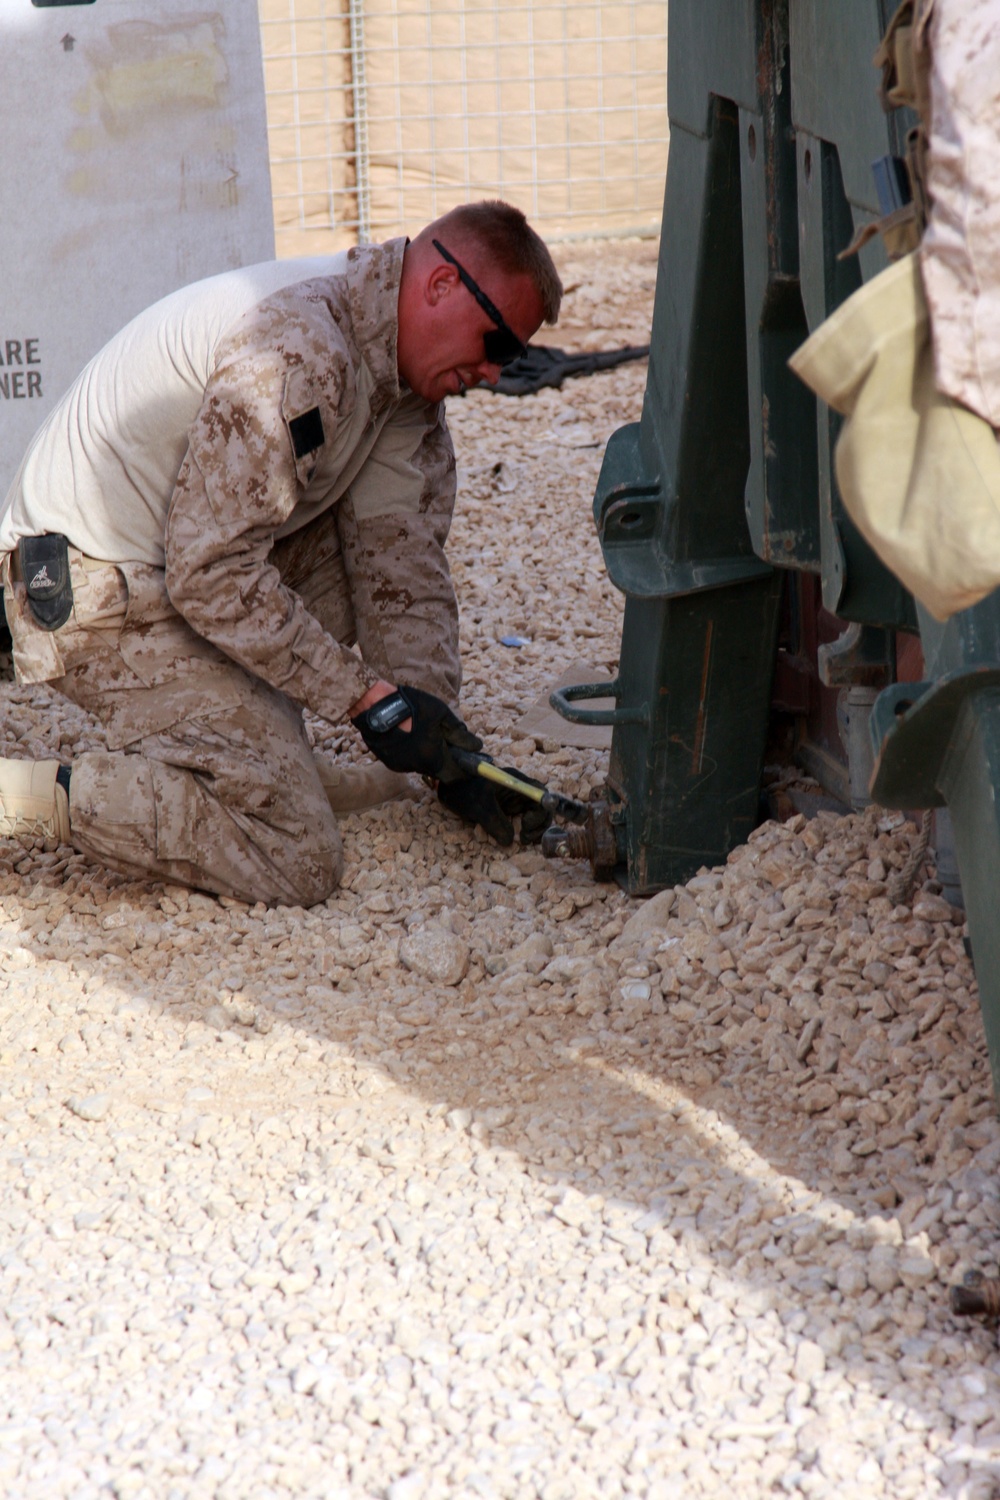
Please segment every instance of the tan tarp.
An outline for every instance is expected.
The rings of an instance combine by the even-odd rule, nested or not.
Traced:
[[[299,255],[354,242],[357,221],[366,218],[371,239],[413,230],[460,200],[499,195],[521,206],[540,230],[550,236],[657,228],[660,220],[666,162],[666,0],[573,0],[503,4],[498,0],[372,0],[363,7],[363,72],[353,67],[347,0],[261,0],[278,253]],[[359,192],[355,109],[356,85],[363,85],[367,108],[368,195]]]
[[[846,509],[877,554],[926,608],[940,621],[974,604],[1000,584],[1000,455],[992,426],[936,388],[927,305],[916,252],[869,281],[834,312],[791,357],[790,365],[825,402],[846,416],[835,450],[836,477]]]

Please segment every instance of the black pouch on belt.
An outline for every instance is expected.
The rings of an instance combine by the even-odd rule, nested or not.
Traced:
[[[21,538],[17,545],[18,566],[27,592],[30,609],[37,623],[46,630],[54,631],[65,623],[72,611],[73,599],[68,556],[68,542],[64,535],[56,533]]]

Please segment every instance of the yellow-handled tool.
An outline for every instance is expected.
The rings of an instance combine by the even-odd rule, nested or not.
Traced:
[[[584,803],[539,785],[515,772],[500,767],[488,756],[462,750],[451,748],[450,753],[455,762],[465,771],[536,802],[555,817],[574,823],[585,823],[588,816],[588,808]]]

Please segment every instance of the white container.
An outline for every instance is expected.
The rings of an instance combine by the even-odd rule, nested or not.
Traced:
[[[37,0],[0,0],[0,90],[4,118],[0,168],[0,495],[5,494],[34,430],[92,355],[137,312],[179,286],[218,272],[272,258],[274,249],[258,8],[248,0],[216,0],[206,9],[178,0],[81,0],[68,4]]]

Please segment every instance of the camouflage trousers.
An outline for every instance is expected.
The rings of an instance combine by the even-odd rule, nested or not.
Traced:
[[[189,885],[247,901],[309,906],[326,898],[338,885],[342,864],[341,840],[305,733],[300,709],[281,693],[245,671],[191,629],[169,603],[162,571],[145,565],[100,563],[69,549],[74,602],[68,622],[54,633],[40,629],[30,612],[25,589],[7,560],[3,566],[4,596],[19,682],[45,681],[95,717],[105,729],[109,751],[84,753],[72,763],[69,818],[74,846],[88,857],[125,873]],[[272,560],[329,631],[345,642],[353,639],[353,616],[333,527],[316,524],[276,545]]]

